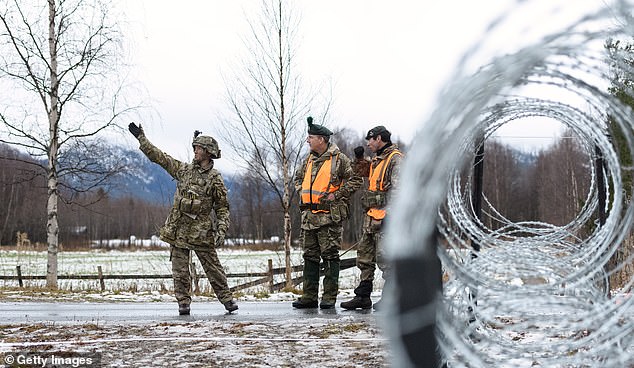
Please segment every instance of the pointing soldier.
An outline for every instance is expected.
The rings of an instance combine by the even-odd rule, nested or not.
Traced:
[[[338,284],[340,265],[339,251],[342,239],[343,227],[342,223],[348,216],[349,198],[362,184],[362,179],[354,174],[350,160],[334,143],[330,142],[331,131],[322,125],[314,124],[312,117],[308,117],[308,136],[306,141],[310,149],[310,153],[296,171],[294,179],[295,187],[300,196],[300,208],[302,216],[301,227],[301,238],[303,249],[304,266],[303,295],[291,304],[296,308],[317,308],[320,270],[320,259],[323,259],[324,267],[323,293],[319,307],[323,309],[334,308],[338,291]]]
[[[195,131],[193,141],[194,159],[191,164],[176,160],[153,145],[146,137],[142,128],[134,123],[129,123],[129,131],[139,140],[141,151],[152,161],[163,167],[178,182],[172,207],[164,225],[160,230],[160,238],[171,245],[171,258],[175,296],[179,305],[179,315],[189,315],[191,299],[191,277],[189,267],[190,250],[196,253],[216,295],[227,311],[231,312],[238,309],[238,305],[233,299],[227,283],[227,278],[214,248],[224,243],[224,238],[229,225],[229,204],[227,200],[227,191],[220,173],[213,168],[214,160],[220,158],[221,154],[215,139],[210,136],[200,135],[199,131]],[[217,216],[217,226],[213,224],[212,211]]]
[[[385,260],[384,251],[381,243],[383,235],[383,229],[389,203],[389,198],[398,185],[399,169],[403,154],[399,150],[397,146],[391,142],[391,133],[383,126],[378,126],[371,129],[366,135],[367,145],[375,154],[368,171],[369,185],[362,198],[362,203],[366,211],[363,224],[363,232],[357,253],[357,267],[361,270],[360,283],[354,290],[355,296],[352,300],[340,304],[343,309],[369,309],[373,307],[370,297],[373,287],[374,273],[377,265],[383,273],[383,279],[387,280],[389,276],[389,267]],[[380,300],[374,305],[374,309],[379,310]]]

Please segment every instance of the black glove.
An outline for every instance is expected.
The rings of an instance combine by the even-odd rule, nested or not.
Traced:
[[[358,159],[362,159],[364,156],[364,148],[363,146],[359,146],[355,148],[354,149],[355,157]]]
[[[130,123],[128,128],[131,133],[136,137],[138,138],[143,132],[141,125],[137,126],[133,121],[132,123]]]

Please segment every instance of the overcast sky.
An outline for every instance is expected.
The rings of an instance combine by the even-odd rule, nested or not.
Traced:
[[[454,0],[437,1],[385,0],[292,0],[293,4],[301,14],[299,56],[303,75],[314,81],[333,80],[334,109],[331,116],[334,127],[349,127],[362,134],[375,125],[386,125],[401,141],[411,142],[417,129],[433,109],[437,95],[465,51],[485,34],[485,27],[513,1],[501,0],[474,1]],[[217,125],[216,115],[227,108],[222,99],[225,87],[221,77],[236,61],[236,57],[245,51],[241,38],[249,35],[245,13],[252,13],[261,7],[259,0],[185,0],[176,4],[170,0],[137,0],[123,2],[129,28],[127,36],[131,39],[131,58],[136,77],[146,88],[159,115],[153,119],[150,115],[140,118],[150,139],[170,154],[182,160],[191,160],[191,137],[195,128],[213,136]],[[232,171],[230,159],[217,161],[219,170]]]

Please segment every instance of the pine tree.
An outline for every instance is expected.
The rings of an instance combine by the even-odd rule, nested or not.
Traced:
[[[623,44],[617,40],[608,40],[605,45],[612,74],[611,79],[611,85],[608,89],[609,93],[617,99],[623,105],[634,109],[634,74],[634,43]],[[612,143],[617,153],[622,168],[632,168],[632,153],[626,137],[632,135],[632,127],[619,125],[614,116],[608,115],[607,120],[608,129]],[[634,247],[634,237],[630,231],[630,234],[612,257],[608,265],[608,269],[612,270],[621,263],[627,261]],[[610,284],[612,289],[623,287],[634,274],[634,265],[630,263],[610,276]],[[633,176],[631,170],[627,169],[621,171],[623,188],[615,188],[622,190],[625,196],[626,205],[629,205],[632,199]]]

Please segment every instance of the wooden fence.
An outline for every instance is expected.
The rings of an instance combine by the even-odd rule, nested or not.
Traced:
[[[268,288],[270,292],[282,290],[286,285],[286,281],[274,283],[274,275],[282,275],[286,273],[286,268],[273,268],[273,262],[269,258],[266,272],[252,273],[240,273],[226,274],[227,278],[256,278],[256,280],[241,284],[230,288],[232,292],[263,284],[268,284]],[[103,274],[101,266],[97,266],[97,274],[79,275],[58,275],[58,280],[99,280],[101,291],[105,291],[105,280],[146,279],[172,279],[172,275],[109,275]],[[37,275],[22,275],[21,266],[16,266],[16,275],[0,275],[0,280],[17,280],[19,287],[24,287],[24,280],[45,280],[47,276]],[[343,270],[356,266],[356,258],[347,258],[341,260],[340,270]],[[192,272],[193,286],[197,290],[199,280],[207,278],[205,274],[198,275],[195,267],[191,267]],[[297,285],[303,281],[303,274],[292,278],[293,285]],[[297,273],[303,271],[303,265],[293,266],[291,272]],[[320,266],[320,275],[323,275],[323,262]]]

